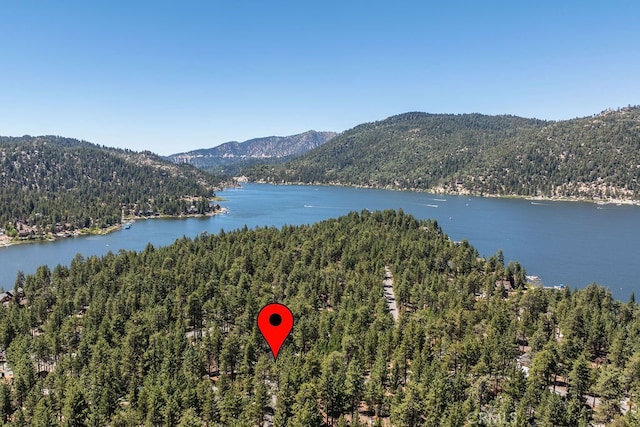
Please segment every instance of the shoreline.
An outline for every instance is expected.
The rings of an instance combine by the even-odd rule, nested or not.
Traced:
[[[288,185],[311,186],[344,187],[364,189],[372,189],[394,191],[424,193],[435,195],[468,196],[486,198],[513,199],[520,199],[532,201],[557,202],[577,202],[590,203],[598,205],[615,205],[640,206],[640,200],[633,199],[605,198],[598,198],[582,196],[532,196],[513,194],[496,194],[478,193],[467,191],[462,192],[456,191],[447,191],[442,188],[429,189],[413,188],[402,188],[387,186],[380,186],[356,184],[348,184],[332,182],[328,183],[315,182],[311,183],[301,182],[283,182],[279,183],[262,180],[248,181],[247,183],[277,185]]]
[[[168,215],[164,214],[144,217],[132,216],[123,218],[123,222],[108,227],[103,229],[91,228],[85,228],[66,232],[65,235],[50,234],[36,238],[11,238],[5,235],[0,236],[0,248],[10,247],[15,245],[45,243],[52,243],[59,240],[87,236],[98,235],[96,236],[105,235],[124,229],[125,224],[134,222],[140,220],[165,219],[182,219],[210,217],[228,212],[228,208],[222,207],[221,209],[204,214]]]

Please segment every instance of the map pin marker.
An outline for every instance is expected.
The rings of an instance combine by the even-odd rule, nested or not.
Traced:
[[[259,329],[269,346],[273,354],[275,360],[282,345],[292,329],[294,320],[293,315],[289,308],[284,305],[277,303],[271,303],[262,308],[257,317],[257,324]]]

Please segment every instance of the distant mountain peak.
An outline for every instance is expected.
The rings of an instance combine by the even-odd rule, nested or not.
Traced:
[[[214,171],[231,173],[243,165],[254,164],[263,160],[268,160],[273,163],[281,159],[293,158],[304,154],[324,144],[338,134],[334,132],[320,132],[311,130],[299,134],[288,136],[271,136],[251,139],[243,142],[232,141],[207,149],[200,149],[187,152],[172,154],[166,158],[175,163],[188,163],[200,168]]]

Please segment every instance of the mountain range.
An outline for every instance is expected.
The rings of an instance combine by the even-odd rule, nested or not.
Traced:
[[[416,112],[402,114],[379,121],[362,124],[340,134],[327,143],[300,157],[278,166],[256,166],[245,173],[251,180],[281,183],[316,183],[384,188],[421,190],[443,193],[554,198],[574,198],[596,200],[640,200],[640,107],[630,107],[608,110],[592,116],[560,121],[550,121],[523,118],[509,115],[493,116],[478,114],[431,114]]]
[[[174,154],[165,158],[175,163],[187,163],[213,173],[231,175],[243,168],[259,162],[271,164],[284,162],[289,159],[302,155],[324,144],[337,135],[335,132],[325,132],[310,131],[290,136],[272,136],[252,139],[242,142],[235,141],[224,143],[215,147]]]
[[[195,167],[232,176],[241,171],[251,180],[278,183],[313,183],[427,191],[439,193],[619,201],[640,201],[640,108],[630,106],[585,117],[559,121],[538,120],[506,115],[405,113],[374,122],[362,124],[342,133],[311,131],[287,137],[268,137],[223,144],[217,147],[177,154],[164,159],[152,153],[113,149],[70,138],[51,136],[0,137],[0,226],[19,234],[42,236],[49,233],[87,228],[101,229],[119,224],[123,216],[190,214],[195,209],[206,213],[210,209],[206,201],[221,181]]]

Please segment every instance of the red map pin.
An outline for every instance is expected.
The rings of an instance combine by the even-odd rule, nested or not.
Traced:
[[[294,320],[293,315],[289,308],[284,305],[277,303],[271,303],[262,308],[257,317],[257,324],[259,329],[269,346],[276,360],[279,351],[282,345],[291,331],[293,326]]]

